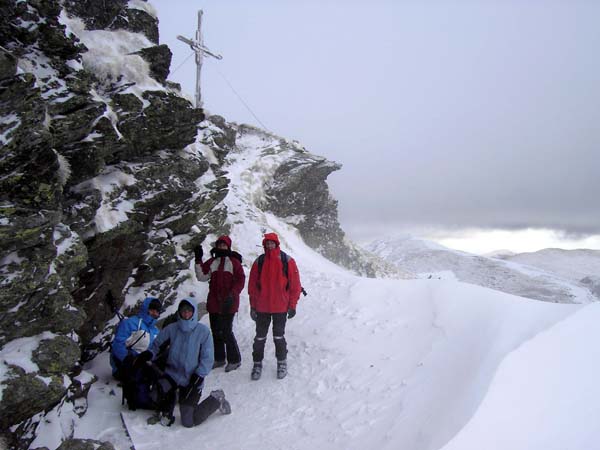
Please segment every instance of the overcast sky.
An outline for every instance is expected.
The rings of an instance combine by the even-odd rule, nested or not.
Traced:
[[[585,245],[594,247],[592,235],[600,235],[600,57],[600,1],[501,1],[297,1],[172,0],[153,3],[159,14],[161,41],[173,50],[172,72],[191,54],[190,48],[175,39],[176,34],[195,35],[197,9],[204,9],[204,45],[223,56],[223,60],[206,59],[203,69],[204,108],[231,121],[260,125],[231,90],[224,76],[268,129],[287,138],[299,140],[310,151],[343,164],[343,169],[328,178],[334,197],[339,200],[340,218],[344,229],[357,240],[389,232],[408,232],[418,235],[470,234],[475,230],[524,230],[537,227],[555,231],[553,236],[588,239]],[[195,84],[195,65],[192,57],[169,77],[193,96]]]

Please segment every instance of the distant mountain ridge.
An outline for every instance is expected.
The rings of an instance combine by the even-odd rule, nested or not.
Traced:
[[[591,250],[573,251],[551,249],[531,254],[507,254],[503,251],[496,257],[481,256],[450,249],[429,241],[413,238],[401,237],[379,239],[368,245],[367,249],[403,270],[416,274],[422,278],[449,278],[486,287],[516,295],[543,301],[562,303],[585,303],[598,300],[600,296],[600,282],[595,275],[600,267],[600,252]]]
[[[536,267],[551,272],[558,274],[568,279],[580,281],[584,278],[595,275],[600,277],[600,250],[583,249],[569,250],[554,248],[548,248],[534,252],[520,253],[509,255],[502,255],[498,258],[505,260]]]

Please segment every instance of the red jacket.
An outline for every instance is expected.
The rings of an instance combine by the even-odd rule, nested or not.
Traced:
[[[240,262],[236,257],[230,256],[217,257],[209,259],[203,263],[195,265],[196,275],[199,281],[209,281],[209,290],[207,300],[207,309],[209,313],[225,314],[232,314],[237,312],[239,308],[239,296],[244,287],[245,279],[245,274],[242,266]],[[224,301],[230,294],[233,299],[233,305],[227,310],[224,309]]]
[[[290,309],[295,309],[301,292],[301,286],[298,268],[293,258],[288,256],[288,277],[286,278],[284,273],[280,254],[279,241],[276,233],[268,233],[263,240],[263,248],[267,239],[277,242],[277,248],[270,250],[265,249],[265,256],[259,278],[258,267],[258,257],[252,265],[248,287],[250,304],[257,312],[270,313],[281,313],[286,312]]]

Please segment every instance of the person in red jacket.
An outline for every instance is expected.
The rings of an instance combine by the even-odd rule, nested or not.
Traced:
[[[253,346],[253,359],[254,363],[251,375],[251,380],[257,380],[261,377],[264,354],[264,349],[271,320],[273,321],[273,336],[277,361],[277,377],[282,380],[287,374],[287,344],[284,336],[286,320],[294,317],[296,313],[296,306],[302,289],[298,269],[295,260],[280,250],[280,243],[278,237],[275,233],[266,233],[263,242],[264,254],[259,256],[255,261],[251,269],[248,288],[252,319],[256,322],[256,334]]]
[[[241,354],[232,328],[233,324],[233,319],[239,308],[239,296],[244,287],[245,281],[245,275],[241,262],[241,255],[231,251],[232,242],[229,236],[223,235],[218,238],[211,252],[212,257],[206,261],[202,262],[203,253],[202,246],[194,247],[195,259],[195,267],[196,275],[199,281],[209,281],[209,289],[207,301],[207,305],[214,346],[214,368],[224,366],[227,359],[226,373],[239,368],[241,364]]]

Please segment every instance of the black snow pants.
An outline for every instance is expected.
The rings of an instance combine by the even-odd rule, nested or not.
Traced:
[[[220,401],[212,396],[207,397],[200,403],[201,391],[193,389],[186,398],[184,397],[186,389],[175,384],[170,377],[159,379],[161,390],[161,399],[159,405],[159,411],[171,416],[173,416],[178,391],[179,393],[179,406],[182,425],[188,428],[198,425],[205,421],[208,417],[218,410],[220,406]]]
[[[256,334],[253,346],[253,362],[261,362],[264,357],[264,350],[271,319],[273,322],[273,337],[276,357],[278,361],[286,360],[287,352],[287,346],[285,338],[285,327],[287,319],[287,313],[264,313],[258,312],[256,322]]]
[[[235,314],[222,314],[210,313],[209,316],[211,332],[212,332],[214,347],[214,361],[226,361],[235,364],[241,362],[241,357],[239,348],[234,334],[232,329],[233,325],[233,321]]]

